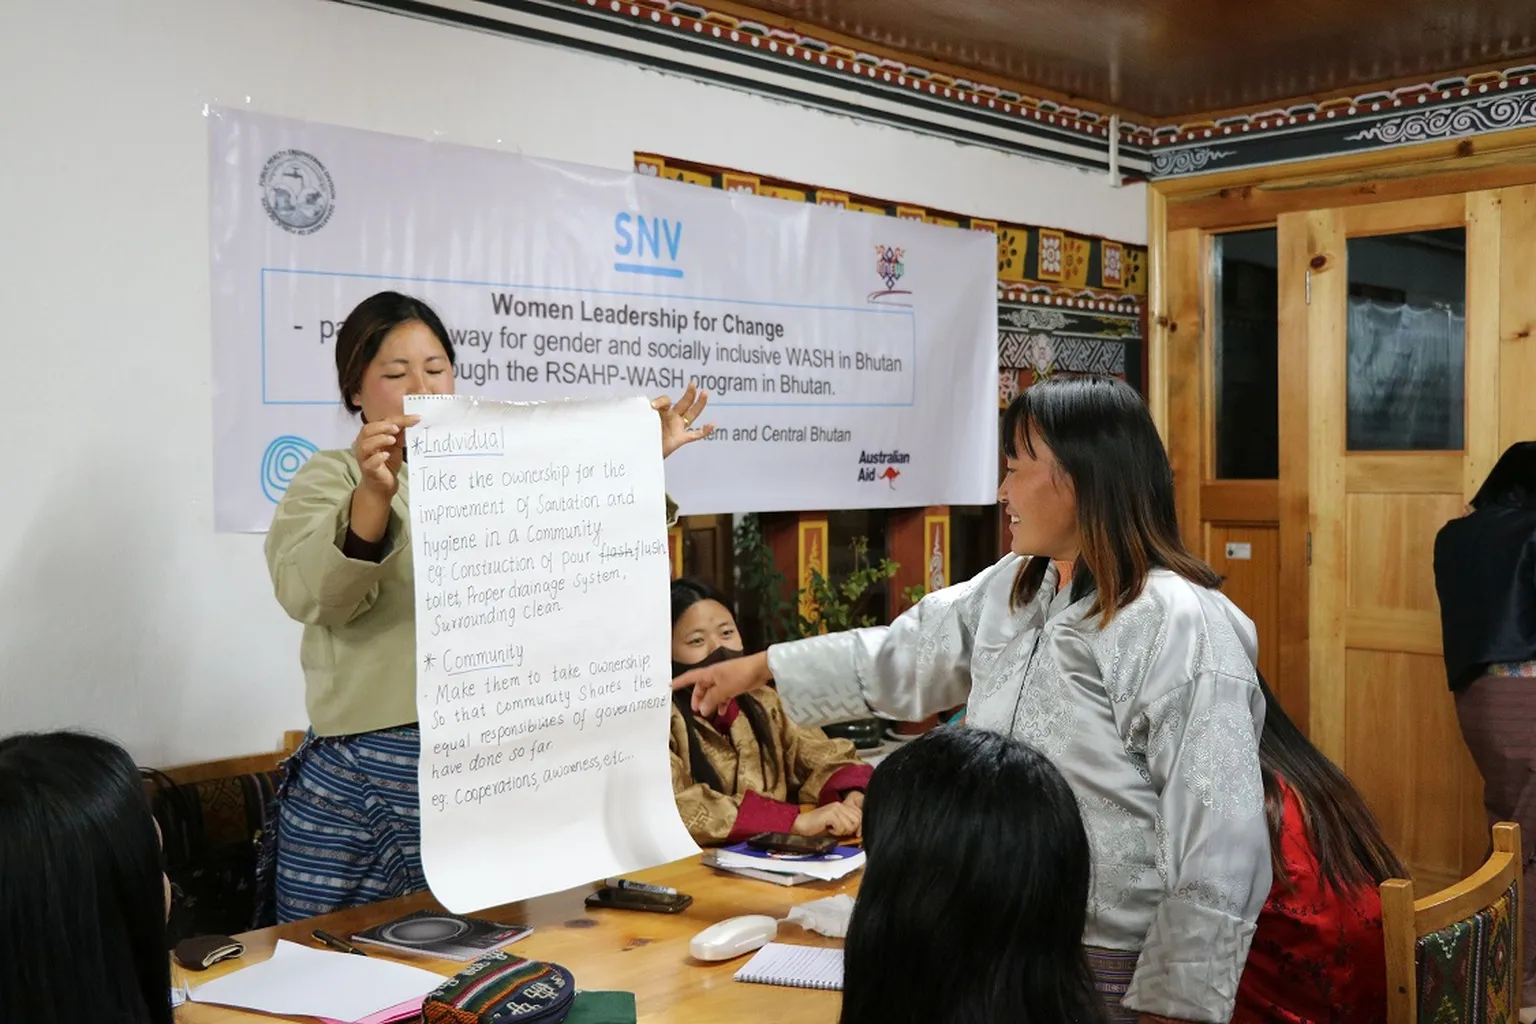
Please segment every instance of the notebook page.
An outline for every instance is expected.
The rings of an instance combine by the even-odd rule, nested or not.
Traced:
[[[271,958],[202,985],[191,991],[190,1001],[226,1006],[280,1016],[311,1016],[354,1022],[411,999],[421,999],[443,983],[443,977],[427,970],[378,958],[319,950],[280,940]]]
[[[784,874],[800,874],[822,881],[838,881],[865,866],[866,854],[861,850],[848,852],[835,858],[797,859],[783,859],[726,849],[713,850],[714,860],[722,867],[737,868],[746,868]]]
[[[733,977],[738,981],[794,987],[841,990],[843,977],[843,951],[839,949],[776,943],[768,943]]]

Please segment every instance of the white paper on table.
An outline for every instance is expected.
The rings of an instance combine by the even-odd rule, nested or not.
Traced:
[[[423,969],[379,958],[319,950],[287,941],[279,941],[271,958],[200,986],[189,993],[192,1002],[222,1005],[276,1015],[324,1017],[347,1021],[359,1020],[391,1006],[428,995],[447,980],[443,977]]]
[[[787,875],[801,874],[820,881],[837,881],[861,869],[866,864],[866,855],[862,850],[850,857],[833,860],[804,860],[763,858],[740,854],[721,849],[713,852],[715,862],[722,867],[745,868]]]
[[[645,398],[529,404],[440,396],[410,396],[404,410],[422,421],[407,432],[417,623],[417,673],[422,752],[419,768],[423,867],[433,894],[450,910],[465,914],[697,854],[675,807],[670,774],[670,573],[658,416]]]

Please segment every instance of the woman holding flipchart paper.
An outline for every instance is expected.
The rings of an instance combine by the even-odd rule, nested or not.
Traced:
[[[897,720],[919,721],[936,712],[966,703],[968,725],[1011,735],[1048,756],[1078,798],[1092,851],[1092,879],[1084,941],[1097,986],[1115,1020],[1229,1021],[1258,916],[1271,888],[1271,862],[1258,745],[1265,709],[1255,670],[1256,640],[1253,623],[1217,590],[1218,575],[1184,548],[1177,528],[1170,463],[1145,405],[1129,384],[1109,378],[1053,377],[1031,387],[1009,406],[1002,425],[1007,471],[997,494],[1011,523],[1012,552],[971,580],[929,594],[891,625],[813,637],[681,675],[673,687],[694,686],[694,708],[705,715],[728,699],[775,679],[788,715],[807,726],[869,716],[870,709]],[[1059,592],[1053,560],[1076,561],[1071,584]]]
[[[304,624],[301,652],[311,729],[305,743],[287,764],[278,797],[275,856],[277,917],[286,922],[410,893],[426,887],[421,865],[417,774],[420,746],[416,704],[415,607],[404,435],[416,419],[403,415],[404,397],[413,394],[453,394],[455,353],[449,335],[436,313],[424,302],[395,292],[381,292],[363,301],[347,317],[335,341],[337,380],[343,405],[363,422],[351,449],[318,452],[297,472],[278,506],[264,548],[277,599],[290,617]],[[708,398],[691,386],[676,404],[657,398],[663,455],[709,435],[712,425],[693,426]],[[667,517],[675,518],[675,506],[668,500]]]

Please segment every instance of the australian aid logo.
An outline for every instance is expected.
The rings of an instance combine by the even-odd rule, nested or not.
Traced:
[[[903,473],[902,469],[912,461],[910,453],[897,450],[885,451],[867,451],[861,450],[859,460],[858,480],[862,482],[885,482],[890,489],[895,490],[897,481]]]

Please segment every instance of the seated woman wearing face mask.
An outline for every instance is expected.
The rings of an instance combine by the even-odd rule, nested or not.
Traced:
[[[695,841],[702,845],[740,842],[760,832],[791,832],[803,835],[852,836],[859,832],[863,794],[872,769],[859,761],[850,741],[828,739],[820,729],[799,727],[787,718],[775,690],[765,689],[737,698],[707,717],[695,714],[690,708],[691,690],[674,691],[670,742],[673,788],[680,815]],[[683,578],[671,584],[673,677],[691,669],[741,654],[743,644],[725,598],[704,582]],[[816,810],[801,812],[800,804],[817,804]]]

